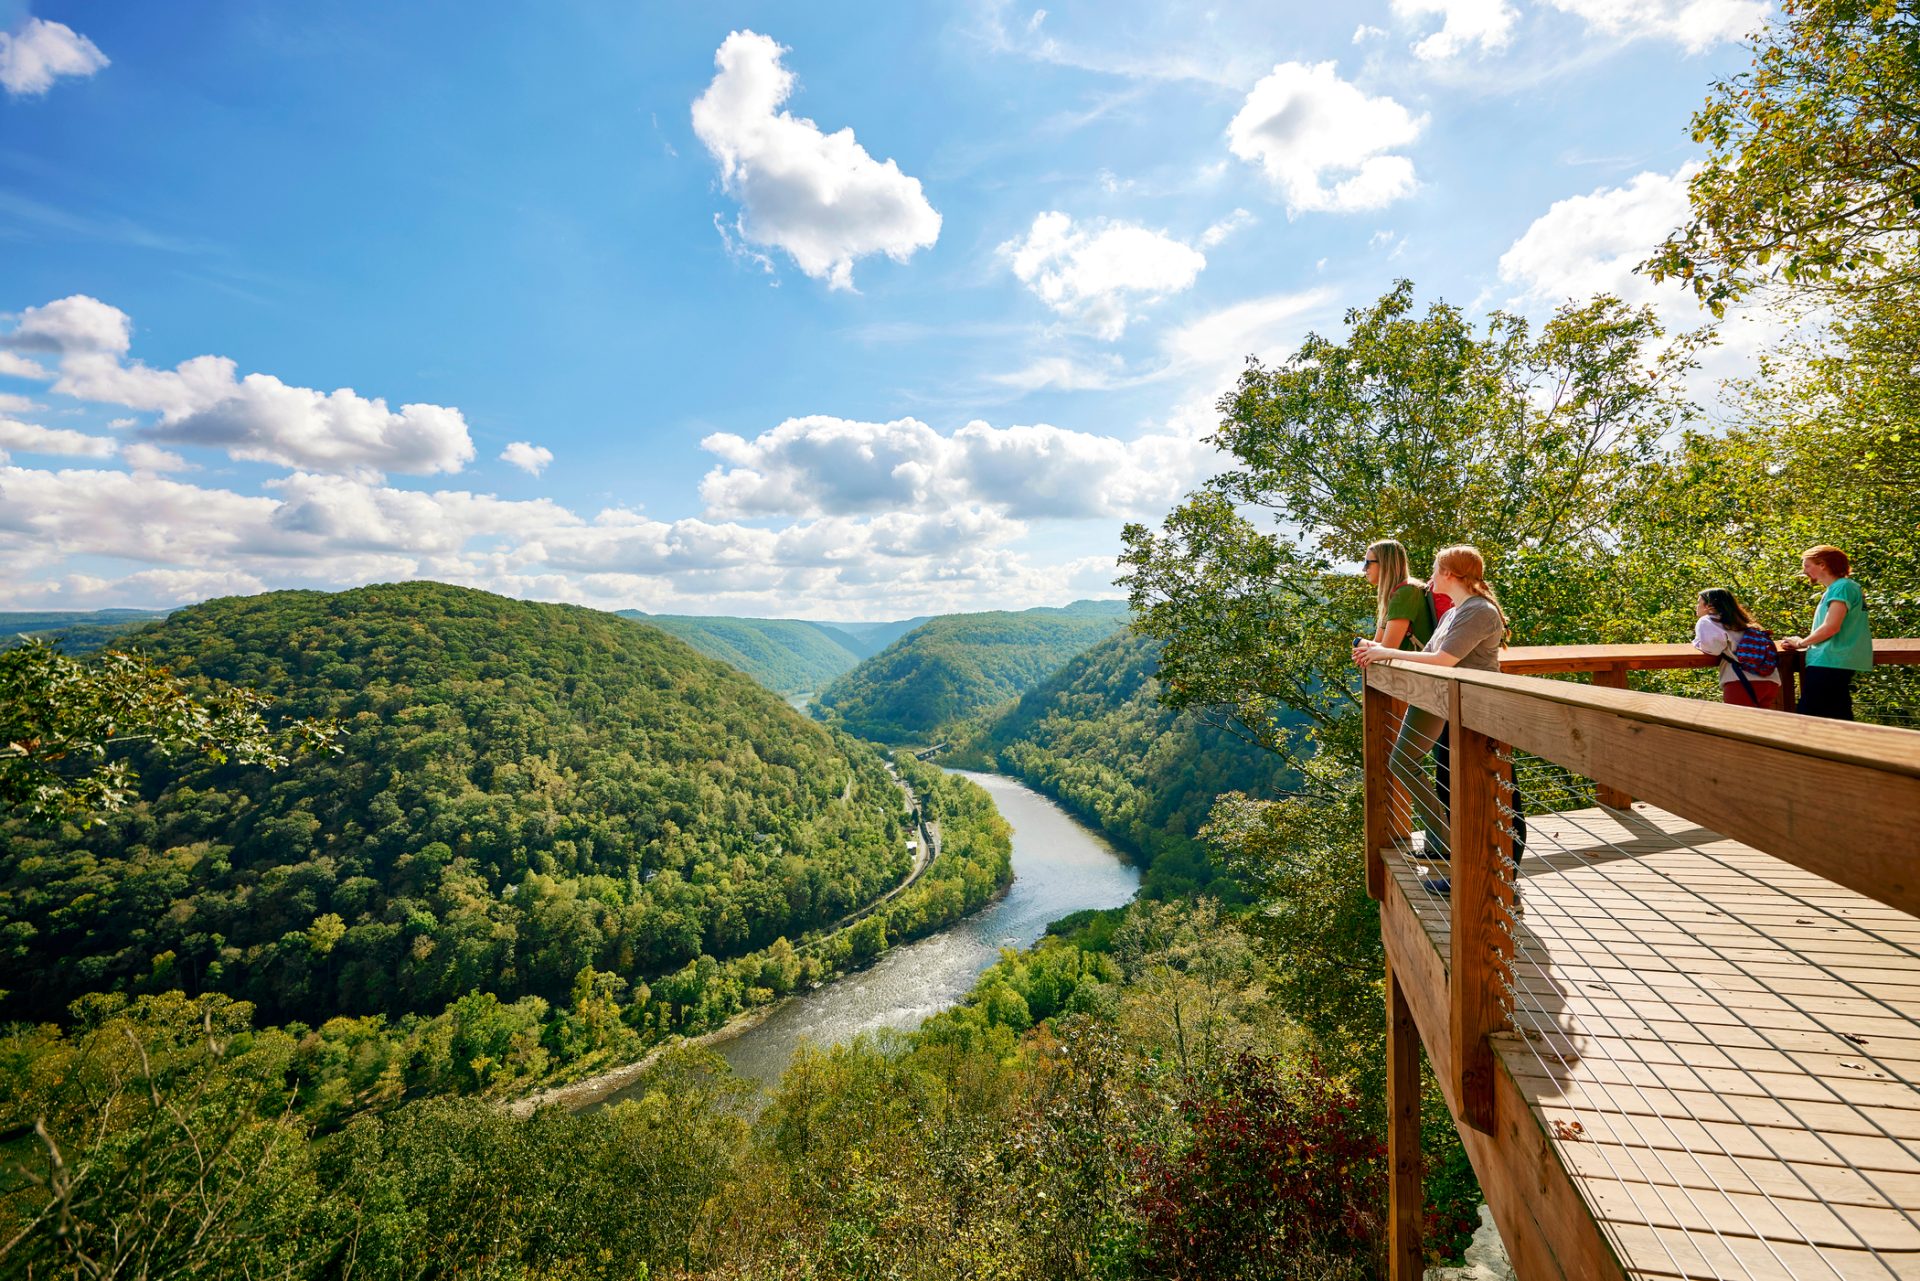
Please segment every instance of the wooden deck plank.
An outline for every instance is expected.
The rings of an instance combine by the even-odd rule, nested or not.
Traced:
[[[1633,1260],[1633,1275],[1647,1277],[1709,1278],[1719,1281],[1735,1278],[1752,1278],[1756,1281],[1815,1281],[1838,1278],[1844,1281],[1877,1281],[1882,1278],[1911,1278],[1920,1274],[1920,1255],[1896,1255],[1879,1257],[1862,1250],[1817,1249],[1802,1242],[1783,1240],[1764,1242],[1748,1237],[1724,1237],[1637,1225],[1609,1225],[1609,1234],[1618,1250]]]
[[[1631,1276],[1656,1277],[1920,1276],[1920,920],[1668,814],[1637,805],[1630,813],[1600,809],[1530,818],[1529,852],[1522,864],[1512,987],[1516,1031],[1492,1038],[1504,1072]],[[1406,850],[1395,850],[1382,866],[1401,891],[1405,923],[1424,931],[1445,967],[1450,953],[1447,898],[1427,892]]]
[[[1851,1168],[1755,1158],[1739,1160],[1716,1153],[1667,1151],[1650,1148],[1574,1143],[1561,1148],[1562,1160],[1583,1179],[1670,1185],[1766,1196],[1782,1202],[1811,1200],[1839,1206],[1860,1206],[1894,1210],[1920,1205],[1920,1174],[1858,1171]]]

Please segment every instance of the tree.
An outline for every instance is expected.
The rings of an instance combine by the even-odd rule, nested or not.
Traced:
[[[1715,312],[1759,284],[1816,285],[1847,291],[1920,280],[1920,261],[1909,253],[1920,228],[1920,9],[1910,0],[1782,0],[1781,19],[1757,40],[1751,70],[1714,85],[1712,95],[1693,119],[1692,137],[1712,150],[1690,181],[1691,219],[1661,246],[1647,265],[1655,279],[1683,278]]]
[[[1517,632],[1546,640],[1560,619],[1585,612],[1593,561],[1637,499],[1633,478],[1655,455],[1660,437],[1689,413],[1676,388],[1704,334],[1667,341],[1653,314],[1605,296],[1565,306],[1537,332],[1522,318],[1495,312],[1481,331],[1457,308],[1438,301],[1416,316],[1412,283],[1403,280],[1371,306],[1349,311],[1345,341],[1310,334],[1295,354],[1273,369],[1251,360],[1235,391],[1221,399],[1217,443],[1234,463],[1172,513],[1158,533],[1134,523],[1125,529],[1124,577],[1140,630],[1164,641],[1159,670],[1170,706],[1223,709],[1254,739],[1301,762],[1312,751],[1357,754],[1355,684],[1348,656],[1355,634],[1371,632],[1371,590],[1354,575],[1332,573],[1376,538],[1398,537],[1419,565],[1443,544],[1472,541],[1488,552],[1496,579],[1527,584],[1513,615]],[[1248,509],[1272,511],[1280,525],[1271,532],[1254,524]],[[1305,735],[1289,727],[1288,711],[1308,719]]]
[[[137,780],[132,764],[122,756],[109,759],[116,749],[133,743],[162,758],[191,754],[207,760],[278,768],[299,752],[334,749],[336,729],[328,723],[302,719],[271,730],[263,713],[273,700],[238,685],[198,695],[165,669],[135,654],[113,651],[84,661],[32,640],[0,653],[0,819],[14,813],[36,821],[88,816],[124,806]]]

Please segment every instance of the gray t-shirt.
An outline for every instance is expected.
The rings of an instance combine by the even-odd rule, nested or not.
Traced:
[[[1460,667],[1489,671],[1499,671],[1498,656],[1506,626],[1499,609],[1484,597],[1469,595],[1452,607],[1442,619],[1437,630],[1424,648],[1427,653],[1442,652],[1455,656]]]

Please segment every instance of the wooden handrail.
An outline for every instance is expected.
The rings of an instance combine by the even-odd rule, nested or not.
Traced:
[[[1572,645],[1513,647],[1500,651],[1501,672],[1516,675],[1588,673],[1594,685],[1625,690],[1630,670],[1667,670],[1700,669],[1716,666],[1720,660],[1686,644],[1633,644],[1625,645]],[[1920,638],[1890,638],[1872,641],[1874,665],[1920,665]],[[1799,675],[1805,665],[1805,654],[1798,651],[1780,651],[1780,710],[1793,711],[1797,705]],[[1597,784],[1600,803],[1616,808],[1626,808],[1634,798],[1628,793],[1605,782]]]
[[[1659,725],[1830,760],[1920,777],[1920,733],[1900,728],[1797,716],[1705,700],[1539,679],[1535,677],[1398,662],[1389,657],[1374,661],[1368,668],[1368,684],[1386,694],[1445,715],[1448,709],[1449,682],[1511,692],[1529,699],[1616,716],[1648,725]]]
[[[1507,674],[1536,675],[1623,670],[1668,670],[1711,667],[1719,661],[1688,644],[1642,644],[1634,645],[1559,645],[1512,647],[1500,651],[1501,670]],[[1875,665],[1920,665],[1920,638],[1888,638],[1873,641]]]

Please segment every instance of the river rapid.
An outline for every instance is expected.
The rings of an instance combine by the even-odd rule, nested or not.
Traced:
[[[875,965],[785,1003],[763,1021],[713,1046],[739,1074],[769,1085],[778,1080],[801,1041],[824,1047],[882,1028],[910,1029],[929,1016],[957,1004],[1004,948],[1025,948],[1038,939],[1050,922],[1077,910],[1123,906],[1138,892],[1140,875],[1102,838],[1051,801],[1017,780],[993,774],[957,771],[988,791],[1012,828],[1013,884],[1005,895],[947,930],[890,950]]]

